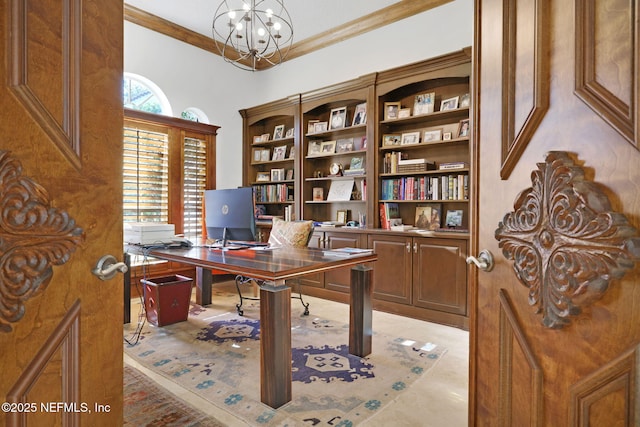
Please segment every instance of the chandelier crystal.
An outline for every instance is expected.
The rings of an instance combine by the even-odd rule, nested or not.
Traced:
[[[223,0],[216,10],[212,27],[214,40],[219,51],[224,60],[242,69],[253,71],[264,69],[280,64],[284,59],[293,41],[293,30],[289,14],[282,0]]]

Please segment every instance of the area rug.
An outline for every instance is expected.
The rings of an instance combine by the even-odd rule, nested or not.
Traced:
[[[348,354],[348,324],[312,316],[292,315],[292,401],[275,410],[260,402],[260,384],[259,347],[260,327],[257,313],[239,317],[235,312],[192,305],[188,321],[160,327],[145,325],[136,345],[125,345],[125,352],[141,364],[200,396],[251,425],[274,426],[310,425],[319,426],[353,426],[373,416],[395,399],[438,362],[446,354],[446,349],[433,343],[411,341],[408,336],[388,336],[374,332],[372,354],[364,358]],[[235,307],[230,303],[225,310]]]
[[[166,427],[224,427],[224,425],[163,389],[145,375],[134,368],[125,365],[124,370],[124,426],[132,426],[139,427],[143,426]]]

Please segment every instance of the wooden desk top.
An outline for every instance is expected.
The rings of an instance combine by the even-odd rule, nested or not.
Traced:
[[[341,267],[350,266],[377,261],[377,254],[373,253],[346,257],[324,256],[324,250],[315,248],[278,248],[266,250],[256,250],[246,249],[225,251],[203,247],[195,247],[187,249],[152,249],[148,252],[149,256],[182,263],[194,265],[198,267],[222,270],[231,273],[269,281],[279,281],[309,274],[321,272]]]

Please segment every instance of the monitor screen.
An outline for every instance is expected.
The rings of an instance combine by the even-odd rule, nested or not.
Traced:
[[[255,240],[255,223],[253,193],[252,187],[242,187],[234,189],[205,190],[205,221],[208,239],[221,240],[224,246],[228,240],[252,241]]]

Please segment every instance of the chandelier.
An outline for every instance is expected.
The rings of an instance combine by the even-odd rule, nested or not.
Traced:
[[[224,60],[242,69],[253,71],[264,69],[280,64],[284,59],[293,41],[293,30],[290,16],[284,5],[282,0],[223,0],[216,10],[213,22],[213,38],[221,55]]]

